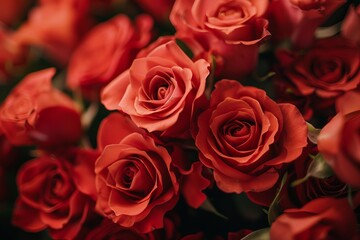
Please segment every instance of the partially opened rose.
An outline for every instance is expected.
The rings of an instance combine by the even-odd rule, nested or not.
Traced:
[[[256,66],[260,44],[271,34],[267,30],[268,24],[267,20],[262,17],[268,6],[269,0],[236,0],[228,1],[224,0],[218,1],[186,0],[177,0],[174,4],[170,17],[171,22],[175,27],[177,31],[176,36],[180,38],[192,37],[204,47],[205,51],[209,51],[217,58],[221,58],[224,63],[221,72],[221,77],[232,78],[236,78],[243,77],[250,73]]]
[[[318,147],[320,152],[329,165],[331,166],[335,174],[343,181],[353,187],[360,188],[360,141],[360,92],[354,91],[347,93],[342,97],[338,99],[336,107],[339,113],[329,121],[322,129],[318,137]]]
[[[121,226],[134,229],[142,233],[146,233],[164,226],[164,214],[173,208],[177,202],[179,194],[179,184],[175,175],[170,166],[172,159],[166,148],[156,143],[154,139],[149,136],[142,130],[136,127],[129,118],[117,113],[115,113],[104,119],[99,129],[98,141],[102,154],[97,160],[95,165],[96,181],[96,186],[98,194],[96,209],[102,214]]]
[[[48,229],[52,238],[57,239],[74,239],[81,229],[89,214],[93,211],[95,195],[95,177],[93,171],[95,161],[98,155],[97,151],[87,150],[77,150],[72,158],[57,157],[50,155],[45,155],[25,163],[18,172],[17,179],[17,183],[19,194],[13,213],[12,223],[16,226],[30,232],[36,232]]]
[[[285,212],[277,218],[275,222],[271,225],[270,234],[270,239],[289,240],[287,239],[300,240],[325,239],[349,239],[354,240],[359,239],[359,235],[357,232],[357,223],[355,214],[351,208],[347,199],[335,199],[326,197],[317,199],[310,202],[300,209],[291,209],[285,210]]]
[[[51,84],[51,80],[55,73],[55,69],[50,68],[27,75],[12,91],[7,97],[1,106],[0,111],[0,120],[4,133],[11,143],[17,145],[23,145],[36,144],[44,148],[52,148],[63,147],[75,144],[79,141],[82,133],[80,117],[80,113],[75,103],[66,95],[57,89],[53,88]]]
[[[147,56],[135,59],[129,69],[120,75],[104,88],[102,95],[102,103],[110,110],[119,110],[127,113],[138,127],[144,128],[150,132],[154,132],[160,134],[164,137],[181,138],[190,138],[190,128],[193,123],[196,112],[200,108],[204,106],[205,97],[204,94],[206,79],[209,73],[209,63],[202,59],[194,62],[188,57],[174,41],[170,41],[157,47],[149,52]]]
[[[100,89],[129,67],[139,50],[145,46],[150,41],[153,22],[152,18],[147,15],[139,15],[133,24],[129,18],[125,15],[120,14],[107,21],[100,24],[93,28],[85,37],[73,54],[70,60],[67,77],[67,83],[70,88],[74,90],[80,90],[84,93],[86,97],[97,99]]]
[[[292,104],[277,104],[268,97],[264,91],[253,87],[245,87],[236,81],[228,80],[222,80],[216,84],[211,96],[209,109],[200,114],[197,124],[199,129],[195,136],[195,141],[200,153],[200,160],[208,167],[213,169],[215,181],[220,189],[226,192],[233,192],[238,193],[252,191],[263,191],[273,187],[279,178],[278,170],[285,164],[294,161],[301,153],[307,142],[307,126],[299,111]]]

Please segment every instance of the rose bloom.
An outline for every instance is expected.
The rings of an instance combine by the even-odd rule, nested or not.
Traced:
[[[76,144],[80,138],[82,133],[79,109],[75,104],[68,96],[51,86],[51,79],[55,73],[55,69],[51,68],[29,74],[12,90],[3,103],[0,109],[0,122],[4,133],[11,143],[15,145],[23,145],[36,144],[44,148],[51,148],[62,147]]]
[[[275,220],[271,226],[270,233],[270,239],[288,240],[290,239],[297,240],[328,239],[358,239],[356,217],[347,200],[346,199],[320,198],[310,202],[300,209],[289,209],[287,210]]]
[[[360,144],[359,140],[360,134],[360,92],[349,92],[337,100],[336,106],[338,111],[337,115],[330,120],[322,129],[318,137],[318,149],[339,179],[352,186],[360,189],[360,178],[359,180],[360,172]]]
[[[294,161],[301,153],[307,142],[307,126],[299,111],[292,104],[277,104],[268,97],[264,91],[253,87],[244,87],[236,81],[228,80],[222,80],[216,84],[211,96],[209,108],[200,115],[197,122],[199,130],[195,136],[195,142],[200,152],[200,159],[206,167],[213,169],[215,180],[219,188],[225,192],[233,192],[238,193],[252,191],[263,191],[273,187],[279,178],[278,170],[285,164]]]
[[[147,135],[145,131],[136,127],[129,118],[119,113],[114,113],[104,119],[100,126],[98,136],[98,144],[102,154],[97,160],[95,165],[96,181],[96,186],[98,194],[96,209],[102,214],[121,226],[134,229],[142,233],[146,233],[164,226],[164,214],[173,208],[177,202],[179,193],[179,184],[174,173],[170,168],[172,159],[166,148],[156,144],[155,140]]]
[[[310,102],[313,109],[325,109],[332,105],[335,99],[346,92],[358,88],[360,81],[360,48],[342,38],[334,37],[333,38],[319,39],[313,47],[300,54],[282,51],[278,52],[277,56],[281,66],[277,71],[280,75],[276,80],[290,85],[289,89],[294,88],[295,90],[288,93],[290,95],[295,94],[298,99],[301,95],[304,98],[312,97]]]
[[[149,131],[159,133],[162,137],[183,138],[190,138],[190,128],[194,120],[197,110],[204,106],[206,99],[204,95],[206,80],[209,73],[209,63],[202,59],[193,62],[180,48],[173,40],[157,47],[149,52],[147,56],[135,59],[129,69],[115,79],[105,87],[102,93],[102,102],[107,109],[123,111],[129,115],[136,125]]]
[[[221,74],[222,77],[233,78],[241,78],[252,72],[256,65],[259,51],[259,47],[263,40],[267,38],[270,34],[267,30],[268,23],[267,20],[261,17],[267,9],[268,4],[268,0],[255,0],[247,1],[241,0],[225,1],[177,0],[174,5],[170,17],[171,23],[174,25],[177,31],[175,35],[181,39],[191,36],[197,40],[203,46],[205,50],[211,52],[217,58],[221,58],[224,63]],[[238,57],[234,58],[235,54]]]
[[[136,19],[134,25],[126,15],[117,15],[111,19],[94,27],[85,37],[73,54],[70,60],[67,78],[67,84],[72,90],[76,90],[80,88],[85,96],[91,98],[98,98],[98,94],[99,90],[114,78],[130,66],[138,51],[148,43],[151,37],[151,31],[153,23],[152,19],[146,15],[139,15]]]
[[[89,29],[91,21],[89,15],[89,0],[39,0],[36,5],[29,11],[27,20],[20,25],[14,36],[17,42],[21,42],[24,46],[36,46],[45,50],[45,53],[55,62],[60,65],[65,66],[68,62],[70,56],[72,52],[85,32]]]
[[[310,154],[314,156],[318,154],[317,148],[312,146],[304,150],[302,155],[291,164],[287,168],[288,175],[285,183],[281,190],[280,197],[278,204],[281,209],[295,208],[304,206],[307,203],[315,199],[323,197],[327,197],[342,198],[347,196],[349,190],[346,184],[340,180],[334,175],[324,178],[309,177],[307,180],[294,186],[290,185],[296,180],[304,179],[308,173],[309,167],[313,160]],[[280,178],[276,187],[266,191],[257,193],[253,192],[248,193],[248,197],[257,204],[269,207],[278,192],[281,182]]]
[[[50,155],[45,155],[29,161],[24,164],[20,169],[17,176],[17,183],[19,196],[16,202],[13,214],[12,223],[16,226],[30,232],[36,232],[48,229],[52,238],[57,239],[74,239],[80,230],[94,206],[94,200],[96,196],[95,185],[95,177],[93,171],[94,167],[94,163],[98,155],[97,151],[85,150],[77,150],[72,158],[57,157]]]

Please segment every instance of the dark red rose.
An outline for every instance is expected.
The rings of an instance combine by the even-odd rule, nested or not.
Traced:
[[[338,178],[353,187],[360,188],[360,140],[360,92],[353,91],[345,94],[345,95],[338,99],[336,106],[339,113],[329,121],[322,129],[318,137],[318,146],[319,150]]]
[[[215,181],[220,189],[226,192],[233,192],[238,193],[252,191],[263,191],[273,187],[279,178],[278,170],[285,164],[294,161],[302,152],[303,147],[307,146],[307,126],[299,111],[292,104],[277,104],[268,97],[264,91],[253,87],[245,87],[235,81],[227,80],[222,80],[216,84],[211,96],[209,108],[198,117],[198,126],[199,130],[195,137],[196,145],[200,152],[200,159],[206,167],[213,169]]]
[[[205,89],[206,79],[209,73],[209,63],[202,59],[194,62],[188,57],[174,41],[169,41],[157,47],[148,53],[147,57],[141,57],[134,60],[130,68],[105,87],[102,93],[102,103],[110,110],[118,110],[127,113],[138,127],[144,128],[150,132],[160,133],[162,137],[183,138],[190,138],[190,128],[192,125],[197,111],[204,105],[205,99],[204,93]]]
[[[82,133],[80,117],[80,113],[77,106],[68,96],[51,86],[51,79],[55,73],[55,69],[48,69],[32,73],[25,77],[12,91],[5,100],[0,109],[0,121],[5,135],[12,144],[17,145],[21,145],[36,144],[44,148],[53,148],[69,146],[77,143],[80,138]]]
[[[55,239],[73,239],[79,232],[89,213],[93,210],[96,193],[95,188],[94,163],[98,155],[97,151],[78,150],[74,159],[70,161],[59,157],[55,157],[51,155],[45,155],[25,163],[18,172],[17,179],[17,183],[19,194],[13,213],[12,223],[17,226],[29,232],[37,232],[45,229],[49,230],[51,236]]]
[[[137,128],[130,118],[124,116],[118,113],[114,113],[104,119],[99,129],[98,140],[98,144],[102,153],[96,162],[95,166],[96,180],[96,186],[98,194],[96,209],[102,214],[121,226],[124,227],[132,228],[142,233],[146,233],[164,226],[164,214],[173,208],[177,202],[179,194],[179,184],[175,175],[171,168],[171,157],[167,149],[156,143],[154,139],[146,134],[144,130]]]
[[[281,86],[288,85],[287,89],[283,89],[283,95],[289,95],[290,99],[297,99],[298,102],[302,97],[304,101],[310,101],[310,109],[326,110],[333,104],[335,99],[348,91],[358,88],[360,81],[360,48],[342,38],[334,37],[333,38],[321,39],[316,42],[311,48],[302,53],[295,53],[279,51],[277,55],[281,65],[277,71],[280,74],[276,81],[284,82]]]
[[[67,79],[67,83],[70,88],[74,90],[81,90],[86,97],[97,99],[100,89],[129,67],[139,50],[145,46],[150,41],[153,22],[150,16],[144,15],[139,15],[133,24],[127,16],[122,14],[116,16],[111,19],[96,26],[87,34],[74,52],[70,60],[69,65]]]
[[[300,183],[295,186],[290,185],[295,181],[306,178],[310,164],[314,161],[313,159],[318,153],[316,147],[310,147],[303,151],[302,155],[291,164],[287,169],[287,178],[285,183],[281,190],[279,201],[279,205],[280,209],[284,209],[300,207],[313,200],[318,198],[325,197],[342,198],[347,196],[348,192],[348,186],[334,175],[324,178],[320,178],[309,176],[305,181]],[[252,192],[248,193],[248,197],[255,203],[265,206],[270,206],[280,187],[281,179],[280,179],[275,188],[259,193]]]
[[[326,239],[354,239],[352,240],[358,239],[356,217],[347,200],[347,199],[320,198],[310,202],[300,209],[289,209],[279,216],[271,226],[270,233],[270,238],[273,239],[286,240],[290,239],[297,240]]]

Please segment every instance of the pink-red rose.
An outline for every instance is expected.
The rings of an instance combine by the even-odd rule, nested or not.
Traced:
[[[340,179],[346,183],[357,188],[360,188],[360,111],[360,92],[348,92],[343,97],[339,98],[336,105],[338,112],[338,114],[329,121],[322,129],[318,137],[318,147],[320,152],[338,177]]]
[[[220,189],[226,192],[233,192],[238,193],[252,191],[263,191],[273,187],[279,177],[278,170],[285,164],[294,161],[301,153],[303,148],[307,143],[307,128],[304,120],[296,107],[290,104],[277,104],[268,97],[264,91],[253,87],[245,87],[235,81],[227,80],[222,80],[216,84],[211,96],[209,108],[198,117],[198,132],[195,137],[196,145],[200,152],[200,160],[208,167],[213,169],[215,181]]]
[[[88,215],[93,209],[96,196],[95,186],[94,163],[98,155],[97,151],[81,150],[77,150],[72,159],[45,155],[25,163],[18,172],[17,179],[17,183],[19,194],[13,213],[12,223],[17,226],[27,231],[33,232],[37,232],[45,229],[49,230],[51,236],[56,239],[74,239],[79,232]]]
[[[55,69],[46,69],[41,71],[35,72],[28,75],[17,85],[7,97],[0,108],[0,121],[5,135],[12,144],[19,145],[37,144],[41,147],[50,148],[64,147],[77,143],[81,136],[82,132],[79,110],[73,101],[65,94],[51,86],[51,79],[55,73]]]
[[[187,56],[174,41],[170,41],[153,49],[147,56],[135,59],[129,70],[123,73],[104,88],[102,95],[102,102],[108,109],[112,110],[116,109],[127,113],[138,127],[144,128],[150,132],[155,132],[160,134],[164,137],[183,138],[190,138],[190,129],[195,117],[196,111],[204,105],[205,98],[204,94],[206,79],[209,73],[208,69],[209,65],[206,61],[201,59],[194,62]]]
[[[134,25],[126,15],[117,15],[111,19],[94,27],[85,37],[73,54],[70,60],[68,70],[67,83],[70,88],[74,90],[80,89],[87,97],[92,98],[98,97],[98,93],[100,89],[129,67],[136,55],[138,51],[146,45],[150,41],[153,22],[149,16],[145,15],[139,15],[136,19]]]
[[[97,160],[95,165],[96,181],[96,186],[98,194],[96,209],[102,214],[121,226],[134,229],[142,233],[146,233],[164,226],[164,214],[173,208],[177,202],[179,194],[179,184],[175,175],[170,166],[172,160],[170,155],[166,148],[156,144],[155,140],[149,136],[142,130],[136,127],[129,118],[115,112],[104,120],[99,128],[98,141],[102,154]]]
[[[232,78],[243,77],[251,72],[255,67],[257,62],[259,47],[261,42],[271,34],[267,31],[268,21],[260,16],[264,14],[269,2],[266,0],[261,1],[257,0],[247,1],[241,0],[225,1],[227,0],[215,1],[189,0],[177,0],[174,5],[170,15],[170,19],[177,31],[176,36],[181,38],[193,37],[204,47],[205,51],[209,51],[217,58],[221,58],[224,63],[220,73],[222,77]]]
[[[270,239],[286,240],[290,239],[297,240],[326,239],[351,239],[353,240],[358,239],[356,217],[347,200],[347,199],[320,198],[310,202],[300,209],[291,209],[285,210],[285,212],[277,218],[275,222],[271,225],[270,234]]]

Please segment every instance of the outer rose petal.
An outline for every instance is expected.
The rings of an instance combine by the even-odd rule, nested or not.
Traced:
[[[190,171],[191,171],[189,175],[185,175],[183,180],[181,190],[182,188],[182,193],[189,206],[196,208],[200,207],[202,203],[207,199],[206,195],[201,191],[207,188],[210,184],[210,181],[202,175],[203,165],[199,162],[195,162],[197,163],[192,164]]]
[[[40,212],[30,207],[26,204],[20,199],[18,199],[15,205],[13,214],[12,223],[13,224],[28,231],[35,232],[43,230],[48,226],[43,222],[42,223],[40,216]]]
[[[355,239],[356,233],[356,219],[352,209],[346,199],[319,198],[310,202],[300,209],[291,209],[287,210],[281,215],[280,215],[272,225],[270,231],[270,237],[276,239],[282,240],[283,239],[292,239],[296,240],[304,239],[325,238],[329,237],[345,239]]]

